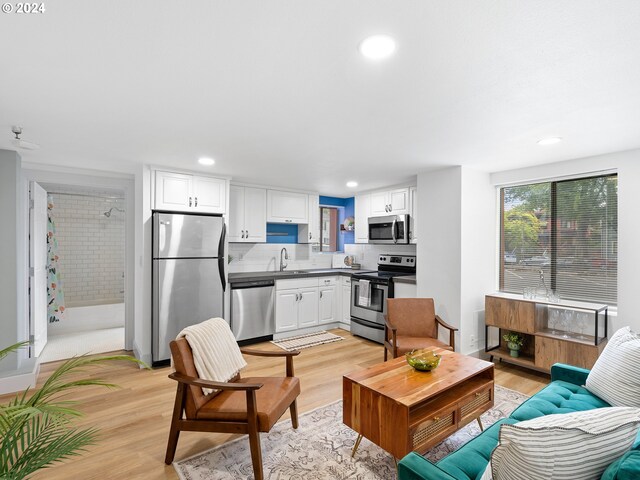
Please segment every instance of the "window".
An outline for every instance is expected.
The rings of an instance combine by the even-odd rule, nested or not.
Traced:
[[[320,207],[320,226],[321,230],[320,235],[320,250],[323,252],[334,252],[338,251],[338,209],[330,207]]]
[[[617,175],[602,176],[508,187],[501,188],[500,291],[522,293],[524,287],[535,287],[539,284],[540,270],[544,273],[546,287],[557,292],[561,298],[606,303],[612,305],[617,304]]]

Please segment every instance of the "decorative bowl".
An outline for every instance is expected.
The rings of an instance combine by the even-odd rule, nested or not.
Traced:
[[[439,364],[441,360],[441,355],[435,354],[432,350],[426,349],[417,349],[405,354],[406,360],[408,364],[417,370],[422,371],[430,371],[436,368]]]

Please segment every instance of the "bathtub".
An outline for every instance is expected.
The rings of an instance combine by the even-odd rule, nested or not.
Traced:
[[[64,317],[60,322],[48,323],[48,335],[54,335],[84,331],[91,331],[110,328],[124,327],[125,323],[125,303],[115,303],[102,305],[75,307],[67,308],[64,313]]]

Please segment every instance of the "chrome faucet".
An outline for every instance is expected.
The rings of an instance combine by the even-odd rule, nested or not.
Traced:
[[[289,259],[288,253],[286,248],[284,246],[281,250],[280,255],[280,271],[285,271],[283,270],[287,268],[288,265],[283,261]],[[283,258],[283,252],[284,254],[284,260]]]

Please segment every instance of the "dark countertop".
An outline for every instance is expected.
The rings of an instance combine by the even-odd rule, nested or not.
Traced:
[[[371,270],[336,269],[325,268],[323,269],[315,269],[295,270],[279,272],[243,272],[229,273],[228,278],[230,284],[249,281],[268,280],[273,279],[275,280],[282,279],[303,278],[340,275],[343,276],[351,276],[355,273],[370,272]]]
[[[394,283],[401,283],[417,285],[415,274],[410,276],[402,276],[394,277],[393,279]]]

